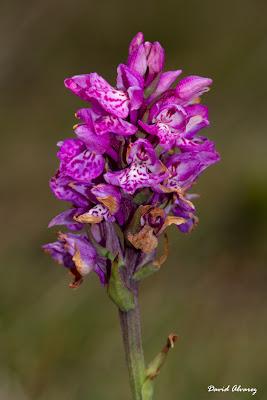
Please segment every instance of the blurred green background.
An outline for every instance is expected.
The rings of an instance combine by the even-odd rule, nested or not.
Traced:
[[[128,42],[137,31],[144,31],[147,40],[159,40],[167,51],[167,69],[183,68],[184,73],[208,76],[214,79],[212,91],[204,98],[210,108],[211,127],[206,133],[215,141],[223,160],[200,178],[196,191],[202,196],[196,201],[201,225],[190,235],[184,236],[173,229],[171,235],[171,256],[160,272],[142,284],[141,299],[145,353],[148,361],[158,352],[170,332],[176,331],[181,337],[156,383],[156,400],[230,400],[251,398],[245,394],[207,394],[207,385],[238,385],[258,387],[257,399],[267,399],[266,374],[266,339],[267,317],[266,313],[267,215],[267,138],[266,134],[267,2],[242,0],[132,1],[115,0],[83,1],[44,0],[26,1],[13,0],[0,5],[0,17],[1,173],[1,207],[2,211],[0,313],[0,400],[128,400],[130,396],[116,310],[93,275],[76,292],[68,289],[69,276],[40,251],[41,244],[54,239],[55,232],[46,230],[48,221],[66,206],[52,197],[47,182],[56,169],[56,142],[71,135],[75,112],[83,103],[64,88],[63,79],[74,74],[97,71],[112,82],[118,63],[126,59]]]

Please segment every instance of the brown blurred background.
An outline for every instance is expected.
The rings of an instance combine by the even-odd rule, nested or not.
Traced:
[[[48,220],[66,207],[51,195],[47,181],[56,169],[56,142],[71,135],[75,112],[83,103],[64,88],[63,79],[74,74],[97,71],[112,82],[115,77],[116,65],[126,59],[128,42],[137,31],[144,31],[147,40],[159,40],[166,49],[168,69],[183,68],[184,73],[208,76],[214,78],[214,86],[205,99],[210,108],[211,128],[205,133],[216,142],[223,161],[203,174],[196,188],[201,197],[196,201],[201,224],[191,235],[185,236],[172,229],[171,256],[160,272],[143,283],[141,292],[144,344],[147,361],[157,353],[170,332],[175,330],[181,338],[157,380],[155,400],[244,400],[252,396],[244,394],[207,394],[207,385],[239,384],[259,388],[255,399],[267,399],[266,372],[266,340],[267,189],[266,80],[267,58],[267,2],[258,0],[247,0],[127,1],[120,0],[84,1],[43,0],[29,1],[11,0],[0,4],[0,42],[1,189],[2,230],[1,236],[0,339],[0,400],[125,400],[130,398],[116,310],[93,275],[78,291],[70,291],[67,286],[69,276],[40,251],[41,244],[54,239],[55,232],[46,230]]]

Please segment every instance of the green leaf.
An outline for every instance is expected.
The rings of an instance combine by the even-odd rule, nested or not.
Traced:
[[[154,389],[154,382],[147,378],[144,383],[142,387],[142,400],[151,400],[153,399]]]
[[[110,280],[108,286],[108,294],[112,301],[118,306],[121,311],[127,312],[135,308],[134,298],[133,294],[126,286],[122,278],[120,273],[120,269],[123,266],[119,262],[118,257],[112,262],[111,275]]]
[[[174,344],[177,339],[178,338],[176,334],[170,334],[168,337],[166,345],[162,348],[161,352],[159,353],[158,354],[148,366],[145,372],[146,376],[144,383],[142,387],[142,400],[152,400],[153,396],[154,388],[154,381],[155,379],[158,375],[167,358],[168,353],[170,349],[174,348]]]
[[[133,275],[133,279],[136,281],[139,281],[144,279],[156,272],[159,271],[160,268],[159,267],[152,264],[147,264],[140,269]]]

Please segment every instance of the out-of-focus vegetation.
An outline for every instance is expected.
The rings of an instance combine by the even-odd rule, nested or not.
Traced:
[[[74,74],[97,71],[108,79],[114,79],[117,64],[126,58],[128,42],[137,31],[143,30],[148,40],[159,40],[166,48],[168,69],[183,68],[185,73],[211,76],[214,80],[212,91],[204,97],[209,106],[212,125],[206,133],[215,140],[222,155],[222,162],[208,171],[199,181],[196,191],[202,195],[197,202],[201,224],[191,236],[184,236],[173,229],[171,233],[171,256],[160,272],[142,284],[141,297],[145,353],[148,361],[159,350],[170,332],[175,331],[181,336],[158,380],[156,399],[215,400],[247,399],[252,395],[207,393],[207,385],[239,384],[258,388],[257,399],[266,400],[266,327],[267,202],[266,109],[267,27],[266,23],[267,3],[263,1],[236,0],[220,2],[191,0],[187,1],[89,1],[24,1],[14,0],[1,4],[0,28],[1,162],[1,223],[0,354],[0,400],[126,400],[130,395],[116,311],[95,277],[90,277],[78,291],[67,289],[68,275],[40,251],[41,243],[53,240],[55,232],[46,229],[49,219],[65,207],[50,195],[47,181],[57,167],[55,142],[72,134],[73,114],[83,102],[68,93],[63,86],[63,78]]]

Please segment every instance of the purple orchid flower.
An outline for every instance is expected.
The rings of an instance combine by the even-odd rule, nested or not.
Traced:
[[[77,207],[88,207],[88,200],[86,196],[77,189],[77,184],[75,188],[73,185],[73,179],[63,173],[59,169],[54,176],[50,180],[50,188],[53,193],[57,199],[70,202]]]
[[[117,117],[122,118],[126,118],[129,113],[129,98],[125,92],[116,89],[111,86],[100,76],[96,73],[90,73],[92,74],[80,75],[74,76],[65,80],[65,86],[69,89],[75,94],[81,98],[86,101],[95,103],[108,113]]]
[[[184,218],[185,222],[176,227],[183,233],[188,233],[192,231],[198,223],[198,217],[195,215],[196,211],[195,207],[192,202],[188,199],[184,198],[181,196],[177,196],[175,199],[172,209],[172,213],[177,217],[179,217]]]
[[[76,112],[76,117],[83,121],[83,123],[89,131],[101,136],[111,133],[124,136],[128,136],[133,135],[137,132],[138,128],[134,125],[121,118],[116,117],[110,114],[106,114],[97,112],[87,108],[81,109]],[[101,140],[101,138],[94,137],[94,141]],[[80,125],[74,127],[77,129]]]
[[[196,151],[189,151],[182,153],[176,154],[172,156],[167,160],[166,164],[170,173],[170,177],[167,179],[165,184],[167,188],[174,190],[181,190],[179,189],[187,190],[193,185],[200,174],[207,168],[211,165],[219,161],[219,155],[215,150],[207,149],[208,150]]]
[[[128,147],[126,160],[129,166],[129,167],[120,171],[112,172],[107,172],[104,176],[105,180],[112,185],[119,186],[128,194],[134,194],[137,189],[153,186],[163,181],[168,175],[167,170],[163,163],[159,160],[153,147],[146,139],[139,139]]]
[[[67,233],[68,234],[59,233],[57,242],[47,244],[43,246],[43,249],[58,263],[69,269],[75,278],[73,284],[72,282],[71,287],[78,287],[82,281],[83,277],[93,271],[97,274],[102,284],[106,284],[106,260],[102,257],[98,255],[94,247],[85,235],[78,235]]]
[[[211,81],[206,78],[194,77],[198,82],[186,91],[179,91],[179,83],[177,86],[175,92],[171,91],[171,94],[155,103],[151,108],[149,112],[148,122],[140,120],[139,125],[145,132],[158,137],[160,145],[161,145],[168,150],[176,146],[178,138],[192,138],[198,131],[207,126],[209,126],[208,113],[208,107],[198,104],[188,104],[188,102],[194,101],[196,96],[202,95],[201,94],[208,89],[199,83],[211,84]],[[194,79],[189,79],[189,83],[193,81],[194,84]],[[183,83],[182,88],[187,85]],[[184,97],[179,97],[179,94]]]
[[[77,181],[85,182],[89,182],[93,179],[99,176],[103,171],[105,162],[103,156],[95,151],[89,150],[86,146],[81,140],[77,139],[69,139],[58,143],[60,149],[57,155],[61,162],[60,165],[60,170],[66,175]]]
[[[104,220],[110,222],[116,222],[116,214],[119,212],[121,200],[121,195],[119,189],[111,185],[105,184],[100,184],[95,186],[91,189],[91,193],[95,198],[96,205],[87,211],[75,216],[74,219],[81,223],[98,223]]]

